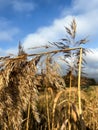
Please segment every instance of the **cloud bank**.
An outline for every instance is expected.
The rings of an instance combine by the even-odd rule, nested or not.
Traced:
[[[75,0],[72,4],[72,8],[68,10],[68,14],[64,14],[67,12],[62,11],[64,12],[62,18],[56,19],[53,21],[52,25],[44,27],[39,27],[41,28],[37,29],[35,33],[28,34],[23,40],[23,46],[26,48],[31,47],[36,45],[45,44],[49,41],[58,41],[59,38],[63,38],[61,37],[66,35],[65,34],[64,26],[66,26],[66,24],[70,24],[70,22],[73,18],[73,16],[76,20],[77,24],[77,33],[78,37],[82,37],[83,38],[85,36],[89,36],[91,42],[96,42],[97,37],[98,33],[98,30],[95,28],[98,28],[98,17],[96,17],[96,15],[98,12],[98,7],[97,9],[98,1],[96,0],[91,1],[93,2],[89,2],[89,0],[85,1],[86,0]],[[85,7],[85,5],[89,5]]]

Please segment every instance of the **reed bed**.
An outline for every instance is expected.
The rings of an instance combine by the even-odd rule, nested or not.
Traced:
[[[84,44],[88,41],[85,38],[79,41],[75,41],[76,31],[76,24],[74,19],[71,24],[70,28],[65,27],[68,34],[67,40],[66,38],[60,39],[63,41],[61,42],[55,42],[50,45],[57,47],[58,49],[50,52],[46,51],[39,54],[28,54],[24,52],[23,48],[19,44],[19,52],[17,57],[13,57],[8,56],[4,57],[0,57],[0,130],[98,130],[98,116],[97,118],[98,112],[98,87],[85,87],[81,89],[81,75],[83,71],[85,61],[83,57],[86,53],[87,50],[79,46],[82,44]],[[57,54],[62,54],[68,67],[67,69],[69,82],[69,87],[66,87],[66,83],[60,72],[60,66],[59,68],[55,55]],[[75,78],[77,85],[72,86],[72,76],[74,72],[77,78]],[[75,61],[69,60],[73,62],[73,67],[70,61],[70,64],[67,59],[72,57],[75,56]],[[68,45],[70,43],[72,44],[71,47]],[[47,49],[51,46],[46,46]],[[74,45],[73,49],[72,47],[73,43]]]
[[[98,89],[97,87],[92,87],[86,88],[81,91],[81,95],[82,117],[82,122],[81,122],[79,117],[78,96],[78,91],[77,86],[71,87],[71,91],[70,92],[70,88],[66,88],[66,84],[63,79],[58,70],[58,66],[56,62],[50,62],[50,56],[47,57],[45,61],[45,69],[39,75],[38,72],[37,65],[41,57],[37,56],[32,59],[32,60],[28,61],[25,56],[24,58],[19,57],[15,59],[10,59],[4,60],[3,64],[4,64],[3,68],[1,69],[0,78],[0,129],[3,130],[70,130],[81,130],[80,126],[82,125],[83,130],[98,130],[98,119],[96,115],[98,114],[98,97],[97,93]],[[70,101],[69,98],[69,92],[70,94]]]

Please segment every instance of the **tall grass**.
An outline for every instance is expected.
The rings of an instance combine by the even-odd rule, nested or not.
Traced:
[[[58,64],[56,68],[56,63],[54,62],[51,63],[50,60],[51,57],[49,55],[46,59],[46,66],[44,71],[40,76],[37,72],[37,62],[40,57],[39,56],[34,58],[30,61],[28,61],[24,58],[9,59],[4,62],[4,68],[2,68],[0,76],[1,81],[0,82],[0,118],[1,116],[0,125],[1,129],[7,129],[11,130],[16,129],[22,130],[20,129],[33,130],[31,129],[38,130],[46,130],[61,129],[61,130],[65,129],[69,129],[68,124],[70,124],[70,129],[72,130],[81,129],[80,126],[82,124],[84,130],[88,127],[94,130],[98,130],[98,120],[96,116],[97,113],[98,115],[98,108],[97,104],[98,104],[97,88],[95,87],[94,87],[87,89],[81,91],[81,97],[82,117],[83,117],[81,122],[80,118],[80,114],[78,106],[79,105],[78,98],[80,95],[78,97],[78,91],[77,87],[71,87],[70,102],[69,99],[70,88],[66,88],[65,85],[64,80],[60,74],[58,70]]]
[[[70,29],[65,27],[67,32],[70,37],[69,39],[63,38],[62,41],[67,42],[67,44],[58,42],[52,44],[52,48],[54,44],[59,49],[49,52],[43,52],[39,54],[26,54],[19,43],[19,52],[17,57],[12,58],[8,56],[0,58],[0,66],[1,64],[0,73],[0,129],[3,130],[90,130],[98,130],[98,119],[96,115],[98,114],[98,98],[97,94],[98,88],[96,87],[91,87],[88,89],[86,88],[81,90],[81,80],[82,64],[84,61],[83,56],[85,52],[84,48],[80,47],[80,45],[85,43],[88,40],[84,39],[75,42],[76,30],[76,24],[74,19],[71,24]],[[58,64],[55,59],[55,54],[60,53],[64,54],[65,62],[69,66],[68,71],[70,83],[68,88],[66,87],[66,83],[63,78],[60,72]],[[76,86],[72,86],[72,75],[76,70],[78,85]],[[70,66],[69,62],[66,60],[74,55],[75,57],[74,66]],[[70,48],[68,44],[74,42],[76,47]],[[38,65],[42,61],[41,67],[41,73],[39,73]]]

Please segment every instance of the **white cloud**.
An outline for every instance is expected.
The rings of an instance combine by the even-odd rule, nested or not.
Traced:
[[[89,2],[89,0],[85,1],[86,0],[75,0],[71,9],[71,12],[69,8],[70,15],[63,16],[62,18],[54,20],[52,25],[44,27],[37,29],[35,33],[28,34],[24,39],[23,42],[24,47],[27,48],[38,45],[42,44],[46,44],[49,41],[57,41],[64,36],[65,36],[65,33],[64,26],[66,26],[66,24],[70,24],[70,22],[74,16],[76,18],[77,26],[77,33],[78,37],[84,37],[89,36],[90,40],[94,42],[95,42],[95,38],[96,38],[98,33],[98,29],[95,28],[98,28],[98,17],[96,17],[96,15],[98,12],[97,6],[95,5],[98,5],[98,1],[96,0],[91,1],[93,2]],[[86,7],[84,6],[87,5]],[[75,13],[78,12],[77,14]],[[84,9],[85,8],[87,9]],[[84,10],[86,11],[83,11]]]
[[[32,47],[33,46],[46,44],[49,41],[57,41],[64,36],[65,36],[65,31],[64,26],[68,25],[72,19],[74,17],[70,15],[60,19],[56,19],[51,26],[39,28],[35,33],[28,34],[24,39],[23,42],[23,46],[26,48]],[[91,12],[93,13],[83,15],[79,15],[75,16],[77,24],[77,33],[78,37],[83,37],[81,38],[88,36],[92,40],[94,40],[93,37],[95,38],[97,36],[98,30],[95,28],[98,28],[98,20],[97,16],[96,19],[95,16],[96,15],[95,12]],[[93,22],[91,19],[91,18],[94,19],[95,18],[95,22],[94,20]]]
[[[91,65],[96,66],[94,65],[98,64],[98,48],[94,49],[89,49],[92,51],[89,53],[88,54],[86,57],[87,62],[88,60],[89,67]],[[95,64],[92,64],[93,63]]]
[[[98,8],[98,0],[88,1],[90,0],[74,0],[73,3],[73,11],[76,12],[83,13],[88,12],[92,12],[90,11],[94,10]]]
[[[0,49],[0,57],[5,56],[16,56],[18,53],[18,48],[12,48],[5,50],[1,48]]]
[[[58,19],[54,20],[53,24],[47,27],[42,27],[38,29],[35,33],[29,34],[23,39],[23,44],[24,48],[28,48],[36,46],[43,45],[47,44],[49,40],[50,42],[52,41],[56,41],[60,40],[65,33],[65,29],[64,28],[66,21],[71,21],[72,17],[73,16],[67,16],[67,17],[60,19]]]
[[[14,36],[16,36],[19,32],[20,30],[18,28],[12,27],[13,28],[2,30],[0,30],[0,41],[5,41],[10,42],[8,41],[13,41]]]
[[[11,21],[8,20],[4,18],[1,18],[0,21],[0,41],[8,41],[6,42],[11,41],[12,41],[15,35],[16,36],[20,31],[20,29],[16,27],[14,27],[11,25]]]
[[[85,59],[86,59],[87,63],[86,68],[85,70],[88,75],[88,77],[90,77],[95,78],[98,82],[98,48],[94,49],[91,49],[93,53],[88,53]]]
[[[21,1],[13,0],[12,2],[12,6],[15,11],[22,12],[29,12],[35,9],[36,5],[32,2],[26,1],[19,0]]]
[[[18,54],[18,48],[17,47],[15,48],[11,48],[6,50],[6,55],[10,55],[11,57],[11,55],[14,56]]]
[[[81,14],[76,16],[76,18],[78,29],[77,34],[80,35],[84,35],[82,34],[86,35],[90,35],[90,37],[94,37],[92,36],[97,35],[98,31],[96,28],[98,28],[98,23],[97,25],[98,21],[98,18],[96,17],[96,13],[98,13],[98,10],[94,10],[91,12],[86,13],[83,15]]]
[[[0,49],[0,57],[4,55],[5,53],[5,52],[1,47]]]

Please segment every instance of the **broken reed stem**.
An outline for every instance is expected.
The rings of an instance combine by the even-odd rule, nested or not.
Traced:
[[[29,130],[29,122],[30,110],[30,101],[29,101],[27,114],[27,119],[26,126],[26,130]]]
[[[27,57],[36,56],[49,55],[47,54],[55,53],[55,54],[59,52],[67,52],[71,50],[76,50],[81,48],[79,47],[75,47],[77,48],[69,48],[57,50],[49,51],[50,52],[45,52],[33,54],[25,54],[18,56],[14,58],[9,57],[11,56],[0,57],[0,62],[3,60],[13,60],[22,59]]]
[[[82,59],[82,48],[80,48],[80,53],[79,64],[78,77],[78,96],[79,110],[79,116],[83,115],[82,114],[81,101],[81,88],[80,84],[81,78],[81,73]]]
[[[67,52],[71,50],[76,50],[81,48],[79,47],[75,47],[77,48],[69,48],[57,50],[50,51],[48,52],[44,52],[37,54],[30,54],[27,56],[33,56],[42,55],[46,55],[52,53],[65,52]]]

